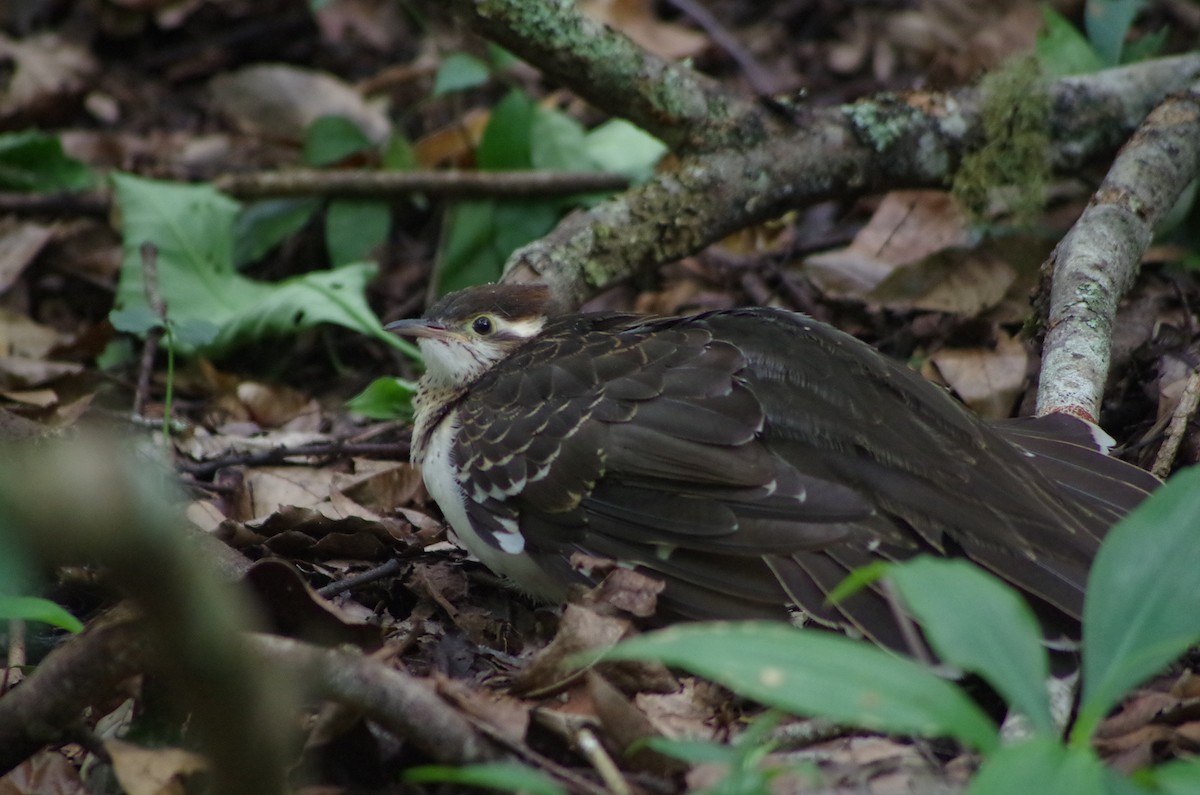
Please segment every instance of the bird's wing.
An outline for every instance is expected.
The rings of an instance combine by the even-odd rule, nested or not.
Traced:
[[[1107,523],[1079,521],[1055,487],[1044,484],[1027,462],[1029,453],[998,436],[935,386],[848,336],[792,313],[759,310],[714,313],[690,319],[646,321],[627,317],[573,317],[553,326],[490,371],[459,405],[460,428],[453,453],[468,497],[491,510],[499,504],[517,522],[528,552],[547,561],[578,550],[639,564],[667,581],[665,600],[674,610],[697,618],[766,615],[789,600],[821,623],[850,625],[891,646],[897,643],[888,604],[870,589],[832,608],[823,597],[848,571],[873,559],[902,559],[923,550],[966,555],[1068,613],[1079,615],[1086,570]]]

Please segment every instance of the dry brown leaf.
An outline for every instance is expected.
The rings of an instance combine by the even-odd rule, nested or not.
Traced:
[[[237,385],[235,393],[238,400],[245,409],[250,420],[265,428],[278,428],[286,425],[289,431],[314,432],[320,429],[321,413],[317,402],[298,390],[282,385],[267,384],[253,381],[243,381]]]
[[[0,82],[0,121],[19,120],[29,123],[39,118],[60,115],[71,99],[81,96],[96,73],[97,64],[87,50],[54,34],[48,33],[17,40],[0,34],[0,62],[6,63],[6,79]]]
[[[36,360],[47,357],[60,342],[60,335],[51,327],[35,322],[27,314],[12,312],[6,309],[0,308],[0,354]]]
[[[104,745],[112,760],[114,772],[123,790],[130,795],[187,795],[181,779],[207,769],[207,761],[197,754],[179,748],[145,748],[119,740],[107,740]]]
[[[996,306],[1003,300],[1016,280],[1017,273],[1006,260],[988,251],[963,249],[939,252],[917,263],[895,269],[886,279],[867,294],[868,300],[898,311],[920,310],[940,312],[970,317]]]
[[[486,109],[472,109],[452,124],[433,131],[425,135],[415,142],[413,146],[415,158],[420,168],[433,169],[448,167],[470,168],[474,163],[474,153],[482,138],[483,132],[490,118],[490,111]]]
[[[848,247],[811,256],[804,263],[805,270],[822,291],[834,297],[861,298],[878,285],[898,267],[919,262],[940,251],[965,245],[969,240],[965,218],[947,191],[893,191],[885,196],[869,222],[856,236]]]
[[[12,769],[9,773],[0,778],[0,795],[90,795],[93,790],[82,782],[77,767],[58,749],[39,752]]]
[[[26,358],[18,356],[0,356],[0,388],[26,388],[39,386],[64,376],[77,374],[83,371],[82,364]]]
[[[979,348],[964,349],[948,348],[939,351],[930,358],[943,379],[976,413],[985,418],[996,419],[1010,417],[1015,400],[1025,386],[1028,364],[1028,354],[1023,343],[998,330],[995,349]]]
[[[2,217],[0,221],[0,294],[7,291],[30,263],[34,260],[45,245],[55,234],[53,227],[28,221],[21,221],[14,217]]]
[[[368,102],[350,85],[326,73],[284,65],[258,65],[219,75],[212,80],[210,87],[216,106],[244,130],[263,137],[301,142],[310,124],[322,116],[340,116],[353,120],[371,142],[381,143],[387,139],[391,131],[391,124],[386,114]]]
[[[323,468],[293,467],[278,466],[274,467],[257,467],[246,472],[245,487],[251,496],[252,516],[256,518],[266,517],[277,512],[281,506],[290,506],[312,508],[327,500],[331,492],[331,484],[334,473],[330,470]]]
[[[623,33],[642,48],[663,58],[673,60],[693,57],[703,52],[708,46],[708,37],[704,34],[678,24],[661,20],[655,14],[654,3],[649,0],[582,0],[578,5],[581,12]]]

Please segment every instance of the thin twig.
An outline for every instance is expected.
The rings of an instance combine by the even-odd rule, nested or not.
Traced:
[[[1190,374],[1180,400],[1173,413],[1166,432],[1166,437],[1158,452],[1151,471],[1157,477],[1165,479],[1170,472],[1182,440],[1189,424],[1200,406],[1200,367],[1196,367]]]
[[[180,458],[177,462],[178,469],[197,477],[207,476],[223,468],[231,466],[259,466],[284,462],[296,457],[313,458],[366,455],[403,461],[408,461],[408,445],[406,439],[393,443],[356,443],[339,440],[325,442],[275,446],[265,450],[234,453],[217,458],[196,462]]]
[[[583,193],[623,190],[629,186],[629,179],[623,175],[603,172],[500,171],[427,171],[399,172],[387,171],[295,169],[291,170],[221,175],[213,183],[222,191],[243,199],[268,197],[327,196],[383,199],[422,193],[449,198],[524,198],[551,197]]]
[[[754,92],[761,97],[773,97],[778,91],[775,79],[740,43],[735,36],[712,15],[709,11],[694,0],[668,0],[668,3],[695,22],[716,44],[730,56],[740,69]]]

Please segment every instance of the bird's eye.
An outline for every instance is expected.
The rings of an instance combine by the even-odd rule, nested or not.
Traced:
[[[493,330],[493,323],[490,317],[486,315],[482,315],[475,318],[472,323],[472,328],[474,332],[480,335],[485,335],[490,334]]]

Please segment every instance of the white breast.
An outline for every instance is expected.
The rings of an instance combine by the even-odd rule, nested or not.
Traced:
[[[559,601],[565,597],[565,589],[562,584],[556,583],[523,551],[510,552],[492,545],[479,536],[471,525],[465,509],[466,496],[458,476],[457,465],[452,456],[453,443],[458,427],[452,415],[441,422],[431,435],[421,464],[423,477],[427,489],[439,506],[460,544],[495,573],[511,579],[521,590],[548,601]]]

